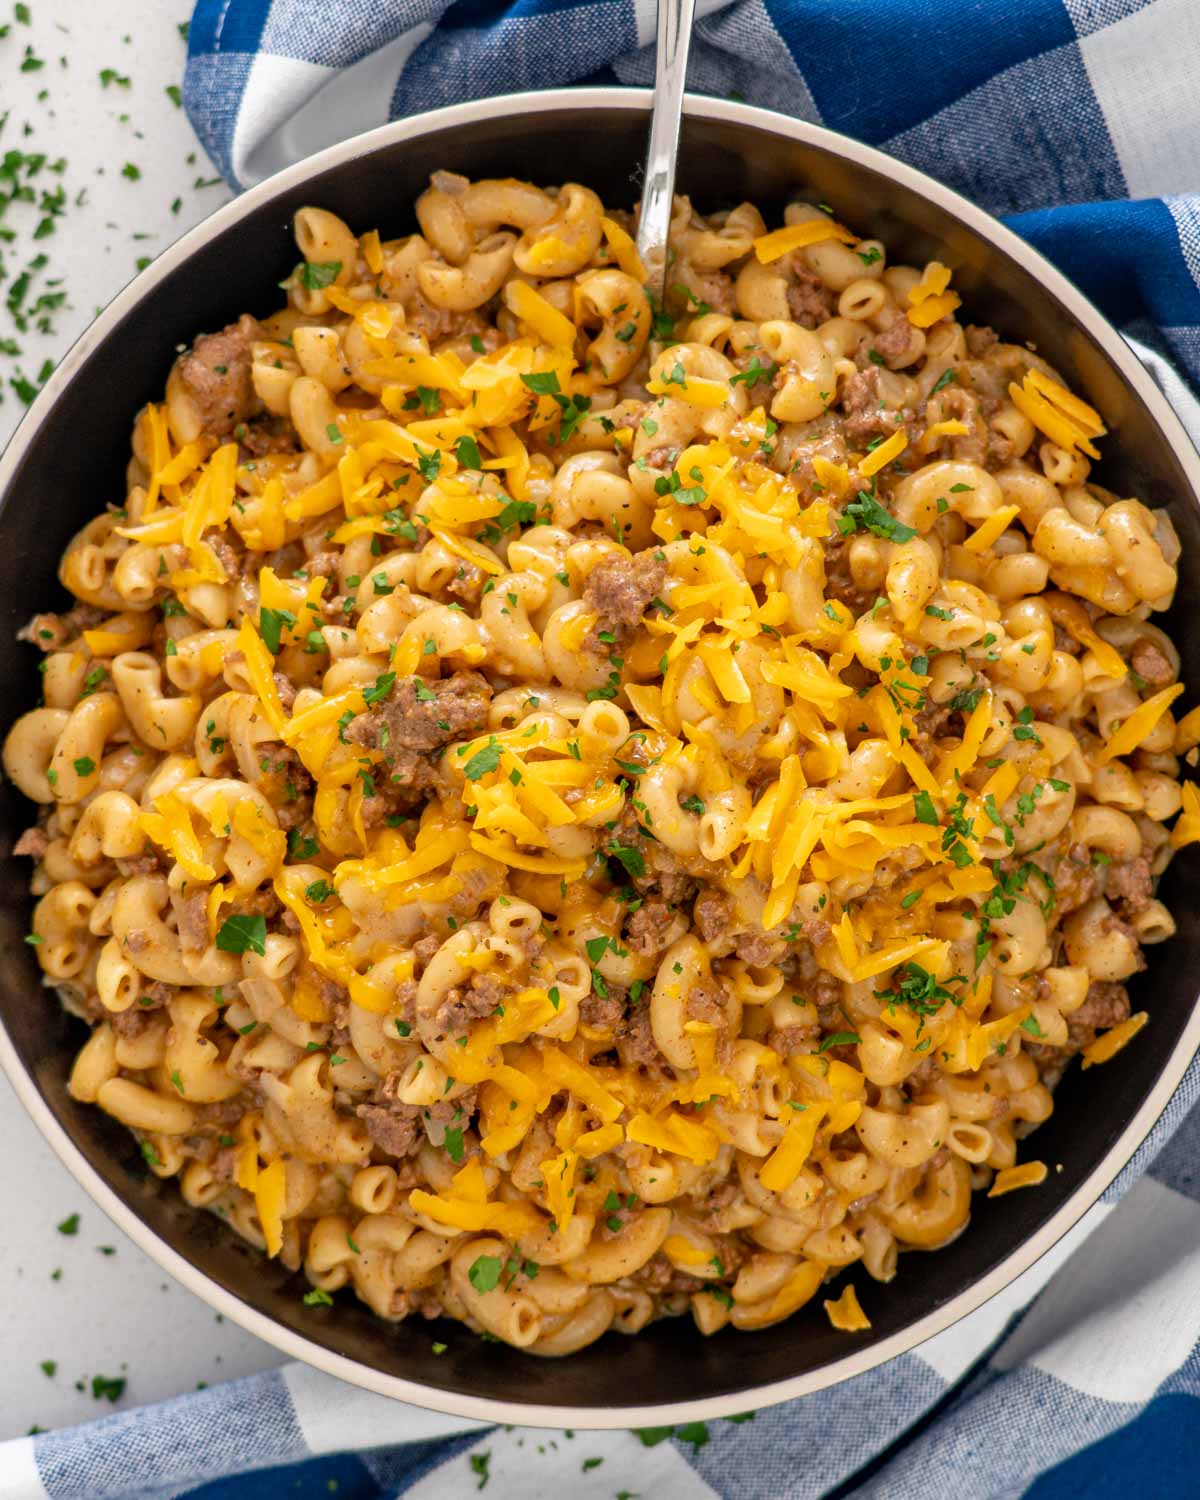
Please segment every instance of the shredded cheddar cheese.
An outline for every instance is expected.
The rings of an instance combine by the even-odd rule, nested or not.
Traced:
[[[823,1306],[831,1325],[839,1331],[848,1332],[868,1331],[872,1325],[860,1306],[854,1286],[848,1283],[837,1299],[824,1301]]]
[[[1131,1041],[1149,1021],[1149,1014],[1143,1011],[1134,1014],[1098,1037],[1084,1049],[1082,1065],[1084,1069],[1109,1061]]]
[[[859,462],[858,466],[860,474],[870,476],[878,472],[902,454],[907,446],[908,440],[904,429],[900,428]]]
[[[852,1259],[947,1241],[967,1223],[976,1161],[1012,1160],[1012,1120],[1039,1120],[1087,1015],[1115,1022],[1082,1049],[1084,1069],[1113,1058],[1148,1019],[1107,976],[1170,926],[1153,884],[1170,854],[1200,841],[1200,790],[1175,770],[1200,759],[1200,710],[1182,711],[1177,651],[1150,617],[1171,602],[1178,550],[1169,517],[1091,482],[1103,420],[1016,346],[965,338],[948,264],[891,268],[883,318],[856,319],[845,275],[879,277],[883,253],[817,205],[795,203],[772,230],[750,204],[713,219],[680,214],[666,298],[649,298],[629,219],[577,183],[557,189],[440,172],[417,210],[427,233],[392,241],[302,208],[298,242],[326,247],[287,276],[288,310],[202,337],[137,419],[126,503],[97,517],[67,548],[60,576],[88,610],[37,617],[26,635],[46,650],[44,704],[15,725],[4,754],[9,779],[46,812],[22,847],[42,850],[30,951],[105,1027],[72,1086],[136,1128],[158,1176],[182,1170],[234,1227],[325,1289],[346,1285],[387,1318],[443,1309],[537,1354],[561,1351],[635,1298],[639,1318],[689,1310],[700,1329],[761,1327],[794,1314]],[[849,1285],[823,1309],[841,1332],[871,1328]],[[912,358],[892,372],[877,340],[902,313]],[[1045,1181],[1045,1164],[998,1170],[991,1196]],[[995,400],[1004,388],[1040,437],[1022,446]],[[755,322],[756,291],[781,316]]]
[[[755,239],[752,245],[758,261],[765,264],[776,261],[785,255],[799,249],[833,240],[848,244],[855,243],[855,236],[843,226],[830,219],[813,219],[770,232]]]
[[[1049,1172],[1044,1162],[1032,1161],[1001,1169],[996,1175],[988,1191],[988,1198],[1000,1197],[1009,1192],[1022,1188],[1041,1185],[1046,1179]]]

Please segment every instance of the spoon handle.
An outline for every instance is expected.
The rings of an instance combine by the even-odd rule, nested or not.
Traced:
[[[689,48],[696,0],[658,0],[656,83],[636,246],[647,273],[647,290],[660,305],[664,289],[668,233],[672,213],[674,182]]]

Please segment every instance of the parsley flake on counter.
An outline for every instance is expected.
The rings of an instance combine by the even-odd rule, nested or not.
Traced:
[[[97,1400],[105,1399],[114,1404],[118,1401],[126,1388],[127,1380],[123,1377],[107,1377],[103,1375],[96,1375],[92,1377],[91,1388],[93,1398]]]

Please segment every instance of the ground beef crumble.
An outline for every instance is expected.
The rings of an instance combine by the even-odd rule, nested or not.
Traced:
[[[598,640],[599,633],[613,636],[618,643],[640,622],[647,608],[663,586],[666,576],[665,564],[653,548],[630,557],[614,554],[604,557],[589,575],[585,583],[583,596],[587,607],[597,615],[597,634],[588,641],[590,648],[601,654],[608,654],[613,643]]]
[[[1097,883],[1096,872],[1091,863],[1088,848],[1081,844],[1070,845],[1060,858],[1054,870],[1055,898],[1060,914],[1065,914],[1085,904],[1095,893]]]
[[[363,1120],[373,1144],[386,1155],[402,1158],[409,1156],[417,1149],[421,1139],[419,1120],[420,1111],[417,1106],[372,1104],[358,1105],[356,1113]]]
[[[889,325],[875,336],[870,347],[891,368],[895,368],[897,363],[909,352],[912,341],[912,328],[904,315],[897,315]]]
[[[625,941],[634,952],[643,956],[652,956],[664,950],[668,945],[668,935],[677,918],[677,913],[664,901],[658,898],[650,898],[629,916],[625,931]]]
[[[844,431],[846,439],[856,447],[862,447],[872,439],[889,437],[912,416],[910,412],[884,407],[880,393],[880,371],[876,365],[858,372],[849,378],[843,391],[843,406],[845,414]]]
[[[43,857],[50,845],[50,840],[42,827],[34,826],[24,831],[13,847],[13,854],[18,855],[25,855],[38,859]]]
[[[215,438],[226,437],[260,409],[251,374],[251,347],[262,335],[253,317],[245,315],[235,324],[230,324],[220,332],[199,337],[189,352],[180,357],[178,369],[182,383],[199,410],[203,430]]]
[[[788,258],[789,282],[786,295],[792,319],[805,328],[813,329],[833,316],[835,308],[835,296],[821,279],[806,266],[795,254]]]
[[[479,672],[463,671],[441,680],[406,679],[396,685],[381,705],[355,718],[346,730],[346,740],[385,750],[385,756],[397,749],[418,752],[431,752],[484,729],[493,688]]]
[[[449,1035],[460,1035],[468,1029],[472,1021],[494,1014],[498,1006],[515,991],[515,986],[499,979],[486,971],[472,975],[470,982],[465,988],[455,987],[450,989],[435,1014],[435,1024],[440,1032]]]
[[[1141,854],[1130,860],[1112,864],[1105,869],[1105,893],[1110,900],[1117,903],[1123,916],[1136,915],[1145,910],[1153,900],[1154,882],[1149,859]]]
[[[1156,687],[1162,686],[1173,681],[1175,676],[1175,669],[1166,654],[1151,640],[1142,637],[1134,647],[1130,660],[1133,671],[1149,684]]]
[[[1089,987],[1083,1004],[1067,1017],[1070,1051],[1080,1051],[1095,1040],[1098,1033],[1107,1030],[1128,1018],[1131,1007],[1127,988],[1122,984],[1100,980]]]
[[[646,1068],[654,1071],[669,1070],[653,1036],[648,1005],[640,1004],[631,1007],[617,1025],[615,1033],[615,1043],[622,1067],[632,1070]]]
[[[625,993],[610,985],[606,995],[590,994],[581,1001],[579,1013],[581,1023],[600,1032],[612,1034],[625,1014],[627,999]]]

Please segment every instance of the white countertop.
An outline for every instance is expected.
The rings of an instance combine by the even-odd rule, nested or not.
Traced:
[[[47,161],[30,179],[22,166],[19,181],[36,189],[35,202],[12,202],[0,220],[17,238],[0,246],[0,447],[7,441],[25,409],[11,381],[36,380],[45,360],[58,360],[95,314],[135,273],[139,257],[155,255],[229,197],[224,185],[200,186],[216,174],[166,87],[180,84],[186,47],[178,28],[190,15],[188,0],[70,0],[28,0],[29,23],[14,19],[13,0],[0,0],[0,105],[0,152],[44,153]],[[0,1076],[0,1201],[6,1205],[0,1252],[0,1439],[98,1417],[114,1410],[105,1394],[92,1395],[94,1377],[127,1381],[117,1406],[139,1405],[279,1363],[281,1355],[216,1316],[166,1276],[109,1223],[58,1162]],[[23,306],[65,290],[66,301],[50,312],[51,332],[19,331],[6,304],[24,268],[41,253],[47,263],[32,273]],[[48,215],[40,198],[64,188],[62,215]],[[78,1213],[78,1233],[62,1235],[55,1226]],[[37,226],[52,216],[55,230],[35,240]],[[6,340],[15,340],[21,353],[8,353]],[[0,177],[0,197],[13,187]]]

